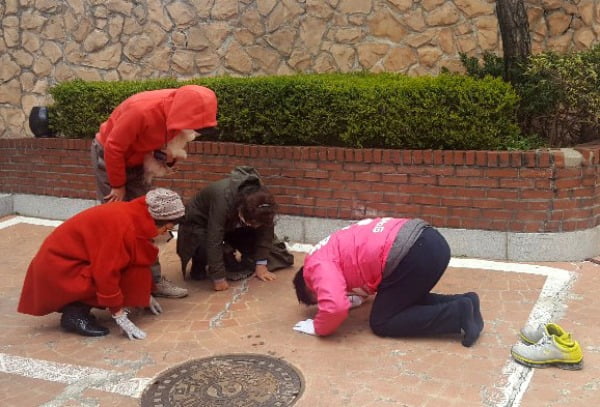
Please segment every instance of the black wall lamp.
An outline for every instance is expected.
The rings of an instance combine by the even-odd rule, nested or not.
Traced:
[[[48,112],[48,108],[44,106],[34,106],[31,111],[29,117],[29,126],[32,132],[36,138],[50,138],[55,136],[49,126]]]

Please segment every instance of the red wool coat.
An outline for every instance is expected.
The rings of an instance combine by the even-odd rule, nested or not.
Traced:
[[[126,184],[125,168],[143,165],[145,154],[163,148],[170,141],[183,129],[197,129],[216,126],[217,102],[215,92],[205,87],[194,85],[187,85],[176,89],[165,89],[141,92],[128,98],[115,108],[108,119],[101,126],[96,138],[104,149],[104,158],[110,185],[116,189]]]
[[[113,202],[90,208],[74,216],[56,228],[45,240],[27,270],[17,312],[39,316],[58,311],[67,304],[78,301],[97,307],[119,308],[125,306],[148,306],[152,287],[152,278],[150,267],[157,257],[159,251],[150,240],[156,236],[157,228],[147,209],[144,196],[129,202]]]

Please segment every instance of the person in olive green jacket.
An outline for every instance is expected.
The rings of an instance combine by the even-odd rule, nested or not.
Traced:
[[[293,265],[293,257],[287,250],[283,242],[278,241],[274,233],[274,219],[277,207],[273,196],[263,184],[257,171],[251,167],[243,166],[235,168],[227,178],[212,183],[200,191],[196,195],[186,206],[186,217],[179,227],[177,243],[177,252],[181,260],[182,272],[185,279],[188,262],[192,260],[191,275],[192,279],[199,280],[210,278],[216,291],[226,290],[229,286],[227,280],[240,280],[253,274],[262,281],[271,281],[276,278],[272,271]]]

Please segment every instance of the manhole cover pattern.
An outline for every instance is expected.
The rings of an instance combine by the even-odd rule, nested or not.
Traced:
[[[293,405],[301,395],[304,388],[302,376],[294,367],[279,359],[263,355],[247,354],[230,354],[190,361],[163,372],[145,390],[141,399],[141,407],[194,407],[198,406],[209,407],[281,407]]]

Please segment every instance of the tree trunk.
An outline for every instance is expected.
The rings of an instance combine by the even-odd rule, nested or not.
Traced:
[[[525,60],[531,53],[531,40],[529,32],[529,27],[527,15],[523,0],[497,0],[497,16],[502,39],[504,58],[504,79],[511,82],[515,79],[516,69],[519,62]]]

